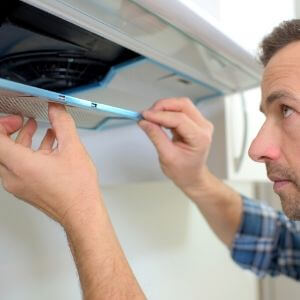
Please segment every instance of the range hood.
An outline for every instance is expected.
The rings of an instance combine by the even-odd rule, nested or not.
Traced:
[[[216,28],[198,15],[197,20],[203,24],[203,33],[193,32],[181,23],[176,24],[164,14],[167,1],[160,1],[154,8],[150,1],[108,0],[97,1],[93,0],[29,0],[19,1],[15,0],[1,5],[0,50],[0,77],[53,91],[57,91],[88,100],[136,111],[140,111],[147,108],[159,98],[189,96],[195,103],[201,100],[239,91],[258,85],[260,80],[260,68],[252,57],[231,41]],[[102,126],[111,126],[123,124],[124,120],[111,118]],[[192,11],[186,11],[192,18],[196,18]],[[211,36],[210,40],[200,37]],[[171,1],[175,4],[181,1]]]

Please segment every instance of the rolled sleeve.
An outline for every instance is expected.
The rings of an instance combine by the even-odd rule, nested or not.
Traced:
[[[262,203],[243,197],[243,211],[241,223],[234,240],[232,244],[231,253],[233,260],[242,267],[250,270],[261,277],[267,274],[274,276],[280,274],[284,274],[299,280],[300,278],[300,229],[299,222],[290,221],[285,215]]]

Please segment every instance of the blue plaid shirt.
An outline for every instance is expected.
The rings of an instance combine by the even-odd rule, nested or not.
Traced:
[[[284,274],[300,281],[300,222],[291,221],[283,214],[264,204],[243,197],[243,215],[241,223],[232,245],[231,253],[232,257],[241,267],[249,269],[256,273],[260,277],[268,274],[272,276]]]

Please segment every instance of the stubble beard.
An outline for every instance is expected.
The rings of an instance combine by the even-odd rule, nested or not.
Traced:
[[[282,208],[287,217],[292,220],[300,220],[300,181],[294,172],[290,169],[285,168],[281,166],[277,165],[266,164],[267,171],[268,175],[279,176],[277,177],[284,178],[290,181],[289,186],[288,186],[277,193],[280,198]]]

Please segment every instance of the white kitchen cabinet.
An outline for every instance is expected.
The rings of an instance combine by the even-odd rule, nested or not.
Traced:
[[[267,179],[265,165],[262,163],[253,162],[248,155],[248,150],[253,139],[255,138],[265,119],[264,115],[259,110],[261,99],[260,88],[255,88],[245,92],[243,94],[236,94],[225,98],[226,135],[227,137],[227,152],[229,164],[228,165],[228,174],[230,179],[239,180],[243,180],[266,181]],[[241,154],[244,135],[246,135],[245,147],[239,170],[238,167],[238,161],[240,153]],[[246,119],[246,127],[243,121],[243,109],[245,109]],[[242,97],[244,97],[245,106],[242,105]]]
[[[248,155],[248,150],[252,141],[258,132],[264,121],[264,115],[259,111],[260,99],[260,88],[254,88],[242,93],[238,93],[214,100],[214,105],[211,103],[199,103],[199,109],[205,111],[204,115],[213,122],[215,127],[214,138],[209,159],[208,164],[212,171],[218,176],[225,179],[244,181],[268,181],[264,164],[252,161]],[[243,98],[245,104],[243,108]],[[244,141],[244,136],[247,139]]]

